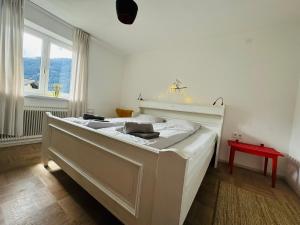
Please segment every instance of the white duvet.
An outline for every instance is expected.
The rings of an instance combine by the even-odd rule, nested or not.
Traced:
[[[104,122],[96,120],[85,120],[81,118],[77,118],[71,117],[69,118],[65,118],[63,119],[69,122],[74,123],[91,128],[96,129],[104,128],[109,127],[120,126],[124,123],[122,122],[114,121]]]
[[[77,118],[74,117],[64,118],[64,120],[69,122],[74,123],[91,128],[96,129],[98,129],[110,127],[123,126],[125,122],[129,122],[146,123],[157,123],[162,122],[165,120],[164,119],[150,115],[144,114],[140,114],[140,115],[136,117],[116,118],[105,118],[105,122],[97,120],[85,120],[81,117]]]
[[[129,134],[125,134],[119,131],[122,126],[115,127],[105,128],[97,130],[99,133],[106,134],[110,136],[113,136],[119,139],[135,143],[152,147],[159,149],[164,149],[169,147],[181,141],[189,136],[199,129],[201,125],[193,123],[195,125],[187,127],[179,123],[174,123],[174,120],[170,120],[165,123],[157,123],[153,124],[154,132],[161,132],[158,138],[151,139],[149,140],[137,137]]]
[[[116,138],[134,143],[148,146],[159,149],[164,149],[168,148],[173,145],[182,141],[194,133],[200,128],[200,124],[184,120],[176,119],[169,119],[165,122],[160,122],[165,120],[164,119],[148,115],[141,115],[137,117],[125,118],[110,118],[104,119],[109,122],[98,121],[94,120],[85,120],[81,118],[65,118],[65,120],[69,122],[74,123],[87,127],[95,129],[100,133],[115,137]],[[120,131],[124,125],[125,122],[149,123],[153,124],[154,131],[160,133],[159,137],[149,140],[145,139],[121,132]],[[154,122],[159,121],[159,124]]]
[[[104,120],[108,122],[105,122],[97,120],[84,120],[83,118],[79,118],[72,117],[68,118],[64,118],[64,120],[84,126],[95,129],[98,129],[110,127],[115,127],[124,125],[125,122],[141,122],[141,121],[133,117],[134,118],[108,118]]]
[[[198,157],[202,158],[202,154],[205,154],[205,152],[210,146],[214,145],[217,137],[217,133],[216,132],[213,128],[209,128],[204,126],[202,126],[199,130],[189,137],[171,146],[170,147],[180,154],[182,156],[185,158]]]

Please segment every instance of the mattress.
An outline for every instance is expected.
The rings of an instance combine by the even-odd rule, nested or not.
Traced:
[[[169,147],[170,148],[171,148],[183,157],[185,158],[189,158],[197,156],[202,156],[200,155],[205,154],[205,152],[208,148],[210,146],[215,143],[217,137],[217,133],[212,129],[208,127],[204,126],[201,127],[201,128],[188,137],[181,141]]]
[[[215,146],[217,138],[217,133],[212,129],[208,127],[203,126],[197,131],[191,135],[187,138],[176,144],[170,147],[174,151],[183,157],[189,160],[186,162],[188,163],[186,172],[185,183],[185,187],[191,187],[195,185],[191,184],[195,181],[194,177],[198,177],[205,174],[206,170],[202,172],[202,167],[209,164],[215,149]],[[201,180],[196,179],[200,186]]]
[[[187,215],[193,201],[196,195],[204,177],[210,162],[214,153],[217,135],[217,133],[213,129],[203,126],[192,135],[180,142],[170,147],[175,151],[183,157],[188,158],[186,172],[184,183],[184,187],[182,199],[181,220],[180,218],[182,224]]]

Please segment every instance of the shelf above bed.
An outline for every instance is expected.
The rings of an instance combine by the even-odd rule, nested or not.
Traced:
[[[140,101],[140,108],[145,108],[156,109],[172,111],[178,111],[194,113],[198,113],[202,114],[213,115],[224,116],[225,106],[218,106],[200,105],[182,104],[153,101],[143,100],[145,101]]]

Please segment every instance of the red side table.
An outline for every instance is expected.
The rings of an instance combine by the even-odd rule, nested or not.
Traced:
[[[265,158],[264,170],[264,174],[266,177],[267,171],[268,159],[271,158],[272,160],[272,187],[275,187],[276,181],[277,166],[278,158],[279,156],[283,157],[284,155],[278,151],[272,148],[265,147],[264,145],[260,145],[260,146],[256,145],[248,144],[237,141],[235,141],[229,140],[228,143],[230,147],[230,154],[229,159],[230,173],[232,174],[233,170],[233,166],[234,162],[235,152],[238,151],[254,155],[260,156]]]

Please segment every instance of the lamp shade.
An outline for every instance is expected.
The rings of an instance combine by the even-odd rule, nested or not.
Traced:
[[[132,0],[116,0],[116,8],[117,14],[119,21],[125,24],[133,24],[137,14],[138,8],[137,4]]]

